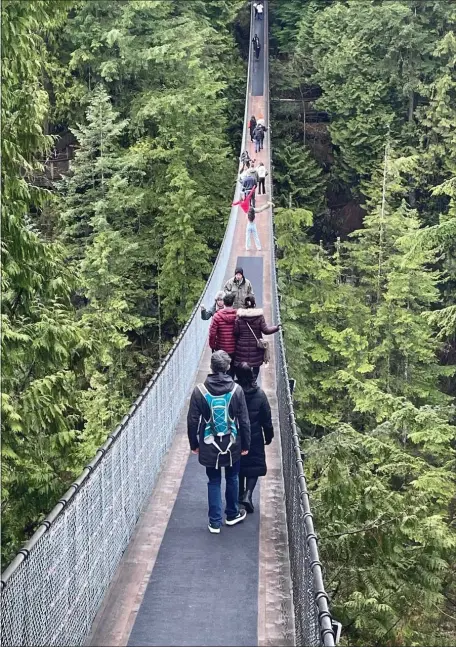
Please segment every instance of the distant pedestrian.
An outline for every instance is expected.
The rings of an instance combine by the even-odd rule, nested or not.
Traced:
[[[237,318],[235,323],[234,334],[236,340],[235,363],[235,367],[245,362],[249,364],[253,369],[254,374],[257,378],[261,366],[268,358],[269,347],[265,348],[265,341],[262,337],[262,334],[269,335],[276,333],[281,326],[267,326],[262,308],[256,308],[255,296],[247,296],[245,300],[245,308],[238,309],[237,314]]]
[[[263,5],[262,3],[258,3],[256,9],[256,17],[259,19],[257,20],[262,20],[263,16]]]
[[[255,128],[257,124],[257,123],[256,119],[254,115],[252,115],[249,122],[249,127],[251,142],[255,141],[254,140],[254,136],[253,136]]]
[[[226,293],[233,293],[235,296],[233,307],[236,309],[244,306],[245,300],[248,296],[253,296],[253,291],[251,282],[244,277],[244,272],[242,267],[237,267],[233,278],[229,279],[225,284],[224,289]]]
[[[252,40],[253,48],[255,52],[256,59],[258,60],[259,58],[260,51],[261,47],[259,38],[256,32]]]
[[[225,307],[214,314],[209,331],[209,345],[213,352],[219,350],[223,350],[230,356],[231,364],[229,374],[234,378],[234,355],[236,344],[234,337],[234,326],[236,318],[236,310],[232,307],[235,300],[235,294],[231,293],[224,293],[223,301]]]
[[[246,150],[244,151],[243,151],[240,157],[240,162],[242,166],[240,170],[241,174],[245,169],[245,168],[249,168],[251,164],[253,164],[255,160],[252,160],[247,150]]]
[[[225,468],[226,525],[231,526],[243,521],[247,514],[245,510],[239,511],[239,480],[240,458],[248,454],[250,443],[250,425],[243,389],[226,373],[230,364],[230,357],[223,351],[215,351],[211,358],[211,371],[204,383],[196,386],[191,397],[187,418],[188,439],[192,453],[198,454],[200,464],[205,467],[208,481],[209,532],[219,535],[222,524],[221,467]]]
[[[263,163],[261,162],[255,170],[258,176],[258,195],[265,194],[265,179],[268,174],[268,173]]]
[[[264,135],[266,130],[267,132],[267,128],[263,125],[257,123],[257,125],[255,128],[254,133],[255,149],[255,153],[261,152],[259,151],[263,149]]]
[[[223,309],[224,305],[223,299],[224,295],[224,291],[217,292],[213,306],[209,309],[205,308],[204,304],[201,304],[201,318],[204,320],[209,320],[218,310]]]
[[[267,475],[267,468],[265,450],[265,445],[271,444],[274,434],[270,404],[265,393],[257,384],[252,368],[247,363],[242,363],[237,368],[237,379],[244,392],[250,421],[251,437],[249,454],[241,457],[239,480],[239,502],[249,514],[254,512],[252,496],[259,477]]]

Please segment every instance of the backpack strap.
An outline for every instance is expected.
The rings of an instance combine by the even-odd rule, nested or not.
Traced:
[[[210,393],[209,392],[203,383],[201,383],[197,385],[197,387],[203,396],[203,397],[207,396],[205,395]]]

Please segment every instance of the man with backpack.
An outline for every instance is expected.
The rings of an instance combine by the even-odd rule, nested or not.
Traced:
[[[191,397],[187,419],[188,435],[191,451],[199,456],[199,463],[205,467],[208,480],[209,532],[219,535],[222,524],[221,467],[225,468],[226,526],[233,526],[243,521],[247,514],[245,510],[238,511],[240,457],[248,454],[250,443],[250,422],[243,390],[233,380],[227,373],[230,363],[230,355],[220,350],[213,353],[211,359],[211,371],[204,383],[196,386]]]
[[[254,132],[255,150],[255,153],[259,153],[263,148],[264,134],[267,129],[263,124],[257,123],[257,127],[256,125]]]

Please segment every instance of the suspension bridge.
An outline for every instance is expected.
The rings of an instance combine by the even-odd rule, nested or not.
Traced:
[[[244,523],[215,536],[207,533],[206,476],[196,457],[189,452],[186,430],[186,414],[193,385],[204,380],[209,371],[210,351],[207,345],[209,322],[200,319],[200,303],[212,303],[215,294],[240,265],[253,284],[258,306],[263,308],[267,323],[280,323],[276,275],[272,210],[261,213],[256,220],[262,247],[261,252],[245,252],[246,215],[237,206],[232,209],[218,257],[201,298],[174,345],[149,384],[120,423],[2,575],[2,641],[4,646],[73,645],[145,646],[160,645],[266,645],[333,646],[335,642],[304,475],[281,331],[269,340],[273,348],[271,364],[261,369],[261,381],[272,407],[276,437],[267,450],[268,473],[255,492],[256,511]],[[254,155],[247,125],[252,114],[269,124],[268,9],[266,0],[263,21],[251,16],[250,41],[256,32],[262,45],[259,58],[249,57],[242,147],[268,168],[267,195],[256,197],[259,206],[272,195],[271,151],[269,134],[260,154]]]

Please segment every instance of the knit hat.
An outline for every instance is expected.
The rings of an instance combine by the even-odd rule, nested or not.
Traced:
[[[220,300],[218,299],[223,299],[225,292],[223,291],[218,291],[215,296],[215,301]]]
[[[238,273],[242,275],[244,278],[244,272],[242,267],[237,267],[235,270],[234,275],[238,274]]]

